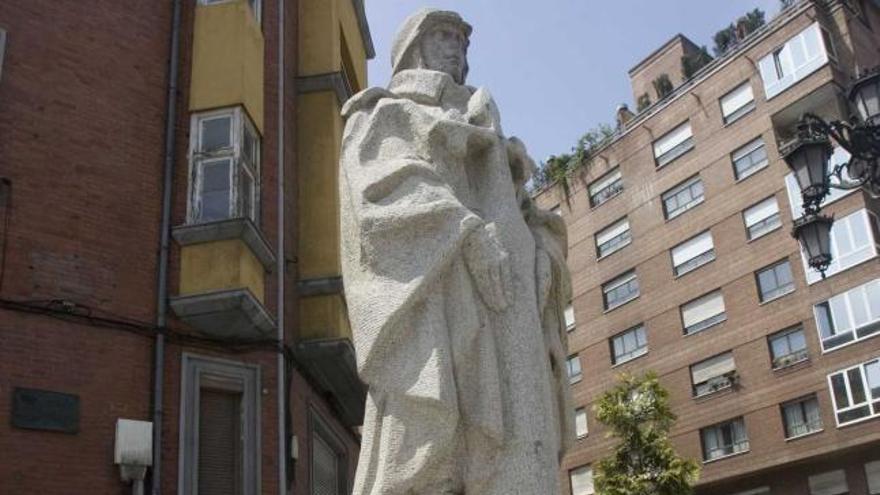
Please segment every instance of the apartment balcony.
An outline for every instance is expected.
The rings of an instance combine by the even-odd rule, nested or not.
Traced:
[[[275,338],[276,323],[264,306],[265,274],[274,267],[275,257],[268,244],[254,224],[246,217],[175,227],[171,233],[181,248],[179,294],[171,298],[170,306],[179,318],[205,336],[226,341],[251,341]]]

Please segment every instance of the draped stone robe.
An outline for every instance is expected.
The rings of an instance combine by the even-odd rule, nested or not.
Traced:
[[[340,183],[343,274],[359,373],[369,387],[360,459],[354,489],[354,495],[462,493],[470,495],[556,495],[560,432],[557,393],[541,323],[536,280],[536,241],[525,220],[514,186],[497,108],[489,93],[458,84],[445,73],[419,69],[396,73],[388,89],[370,88],[352,98],[342,110],[347,122],[343,140]],[[511,305],[497,313],[484,305],[461,253],[468,234],[493,223],[512,267]]]

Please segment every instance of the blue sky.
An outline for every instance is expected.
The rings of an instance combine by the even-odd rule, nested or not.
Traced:
[[[613,123],[616,107],[624,102],[634,109],[627,72],[633,66],[677,33],[682,33],[699,45],[706,45],[711,52],[713,34],[746,12],[756,7],[763,9],[770,19],[778,10],[779,0],[546,0],[542,2],[526,0],[366,0],[366,9],[377,55],[369,64],[370,86],[386,86],[390,75],[390,47],[398,27],[409,14],[424,6],[458,11],[474,28],[469,53],[469,85],[488,87],[499,104],[505,133],[523,138],[535,160],[542,161],[549,155],[568,151],[585,131],[600,123]]]

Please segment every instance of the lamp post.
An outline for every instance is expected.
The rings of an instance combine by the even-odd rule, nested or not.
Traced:
[[[850,102],[858,114],[848,122],[834,120],[829,122],[811,113],[804,114],[801,118],[795,139],[779,151],[794,175],[802,192],[805,215],[796,222],[792,233],[807,254],[809,265],[824,275],[832,260],[830,234],[833,217],[821,215],[821,204],[832,188],[845,189],[862,188],[875,197],[880,197],[880,70],[875,68],[857,79],[852,85],[849,95]],[[829,170],[829,162],[832,151],[831,138],[850,153],[850,160]]]

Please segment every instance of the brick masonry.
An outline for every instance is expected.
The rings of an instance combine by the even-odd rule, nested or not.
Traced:
[[[880,276],[877,258],[809,286],[806,282],[797,243],[790,235],[792,219],[784,178],[789,172],[777,150],[780,134],[791,130],[793,109],[804,111],[805,102],[844,86],[854,66],[867,67],[878,64],[880,39],[855,13],[838,4],[828,13],[812,5],[680,95],[665,102],[599,153],[590,167],[582,167],[569,182],[571,192],[566,199],[560,187],[550,187],[536,198],[546,208],[559,204],[569,229],[569,263],[573,276],[573,303],[577,326],[569,335],[570,352],[580,354],[584,379],[572,387],[575,407],[587,407],[590,431],[564,459],[560,480],[568,488],[568,470],[597,461],[613,444],[589,407],[621,372],[657,371],[671,395],[672,406],[679,418],[671,435],[681,455],[701,459],[700,428],[743,415],[751,446],[749,453],[704,464],[699,493],[724,494],[770,483],[776,493],[805,493],[806,476],[819,469],[847,467],[851,493],[865,493],[863,463],[877,458],[880,435],[877,420],[837,429],[826,379],[827,373],[880,356],[880,337],[822,354],[811,305]],[[838,55],[838,62],[822,68],[767,102],[756,61],[816,20],[830,29]],[[692,395],[689,365],[732,349],[741,384],[738,389],[695,400]],[[816,392],[825,428],[821,434],[785,442],[779,403]],[[679,306],[720,287],[727,311],[727,321],[695,335],[683,336]],[[772,371],[766,335],[796,324],[803,324],[810,354],[809,362],[786,370]],[[670,248],[708,229],[712,232],[717,260],[680,277],[673,276]],[[797,290],[769,303],[759,303],[754,271],[783,259],[790,260]],[[661,194],[698,173],[703,180],[706,199],[702,204],[673,219],[664,220]],[[741,211],[770,196],[777,197],[783,227],[752,242],[747,239]],[[695,148],[659,169],[655,165],[652,142],[688,119],[693,129]],[[638,359],[612,367],[609,338],[641,322],[647,327],[649,353]],[[730,153],[759,136],[764,139],[770,166],[739,182],[735,180]],[[640,297],[607,313],[603,308],[601,284],[634,267],[639,278]],[[747,80],[752,86],[757,109],[729,125],[724,125],[718,98]],[[597,260],[594,234],[625,216],[630,220],[633,244]],[[591,209],[586,186],[616,167],[622,171],[624,192],[597,207]],[[877,203],[857,191],[825,208],[839,218],[862,207],[877,213]],[[878,10],[872,7],[868,12],[870,25],[877,26]]]
[[[9,32],[0,90],[0,176],[12,181],[7,203],[0,202],[0,234],[7,245],[2,257],[0,299],[36,303],[58,299],[73,301],[84,315],[153,326],[156,308],[156,271],[161,209],[165,106],[171,11],[170,2],[146,2],[133,5],[117,2],[63,2],[58,1],[0,2],[0,26]],[[0,492],[60,494],[129,493],[112,461],[116,418],[151,419],[153,340],[150,330],[122,331],[118,325],[97,326],[85,319],[12,311],[7,304],[0,311],[0,444],[7,454],[0,466]],[[166,354],[163,434],[163,492],[177,493],[181,353],[185,352],[256,364],[261,368],[261,461],[262,493],[277,493],[277,436],[276,353],[268,349],[234,353],[216,346],[196,347],[171,339]],[[277,0],[264,0],[266,129],[263,137],[262,230],[273,247],[277,237]],[[309,410],[322,416],[345,447],[345,456],[352,474],[357,458],[357,435],[337,422],[330,402],[296,369],[291,380],[292,433],[298,437],[300,458],[294,469],[294,493],[309,490]],[[71,435],[10,427],[12,388],[31,387],[79,395],[81,403],[80,432]],[[186,110],[194,2],[183,2],[180,71],[172,225],[180,225],[185,219],[189,115]],[[285,116],[286,129],[285,174],[291,192],[296,181],[294,126],[295,87],[286,87]],[[296,62],[297,1],[286,0],[286,81],[294,81]],[[295,260],[294,197],[287,194],[287,260]],[[295,280],[287,276],[288,339],[296,334]],[[178,262],[176,246],[172,246],[169,294],[176,294]],[[275,277],[269,275],[266,290],[268,311],[275,312]],[[186,328],[172,317],[171,328],[186,333]]]

